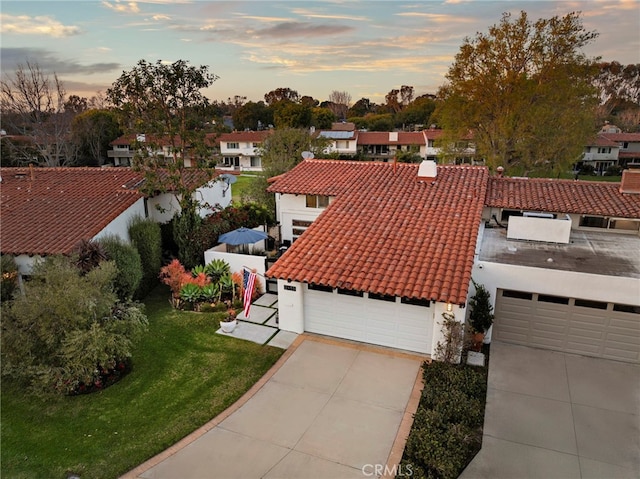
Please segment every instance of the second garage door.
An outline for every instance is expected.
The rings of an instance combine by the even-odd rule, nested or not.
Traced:
[[[637,363],[640,362],[640,307],[636,306],[602,302],[527,292],[499,289],[497,293],[495,313],[495,320],[492,338],[501,341],[573,353]]]

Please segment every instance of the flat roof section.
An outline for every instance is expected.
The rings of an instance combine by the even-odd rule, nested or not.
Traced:
[[[640,238],[635,235],[619,234],[607,232],[596,232],[581,230],[571,230],[570,244],[559,244],[507,239],[506,228],[485,228],[481,245],[478,261],[491,262],[558,270],[573,271],[601,275],[640,278]]]

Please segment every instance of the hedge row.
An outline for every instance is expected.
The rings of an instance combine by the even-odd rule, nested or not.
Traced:
[[[413,426],[407,441],[400,469],[411,469],[413,479],[456,479],[481,448],[487,385],[486,368],[479,368],[463,365],[455,365],[443,362],[425,363],[423,376],[425,384],[419,406],[415,414]]]

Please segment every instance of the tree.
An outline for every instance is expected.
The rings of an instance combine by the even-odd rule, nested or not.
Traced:
[[[626,129],[638,126],[637,117],[640,110],[640,64],[621,65],[618,61],[599,63],[599,72],[594,82],[599,92],[600,104],[598,108],[598,119],[600,124],[606,121],[615,121],[618,126]],[[631,114],[632,123],[628,125],[625,119]],[[615,114],[615,119],[611,116]]]
[[[276,130],[266,138],[260,150],[262,160],[263,170],[251,184],[249,190],[243,198],[243,201],[253,201],[268,207],[270,211],[275,212],[275,199],[273,194],[266,192],[269,178],[285,173],[302,161],[302,152],[309,151],[319,156],[329,144],[329,140],[325,138],[312,136],[307,129],[299,129],[287,128]]]
[[[398,97],[401,91],[397,89],[393,89],[385,95],[385,104],[387,112],[395,114],[401,110],[402,106]]]
[[[423,95],[417,98],[396,115],[396,126],[421,125],[426,125],[430,123],[430,119],[436,107],[435,99],[428,95]]]
[[[491,27],[488,34],[479,33],[472,39],[466,38],[446,76],[447,82],[439,91],[440,104],[436,114],[445,131],[445,144],[453,144],[456,140],[473,134],[477,156],[484,158],[491,167],[500,166],[526,174],[535,171],[560,173],[580,157],[585,143],[593,133],[597,95],[592,83],[594,72],[594,61],[587,59],[580,49],[595,39],[597,33],[585,31],[578,13],[531,22],[524,11],[514,20],[509,13],[504,13],[499,24]]]
[[[12,76],[4,75],[1,82],[0,103],[4,128],[24,137],[28,141],[12,142],[7,145],[11,156],[27,162],[35,162],[43,166],[71,166],[76,160],[76,145],[69,137],[70,124],[74,115],[73,108],[65,110],[66,94],[63,84],[54,72],[53,77],[45,73],[37,63],[26,62],[26,65],[19,65]]]
[[[182,210],[196,211],[197,204],[192,195],[198,185],[186,182],[182,171],[187,150],[193,165],[209,155],[204,130],[194,128],[193,115],[203,115],[208,105],[208,100],[200,91],[210,86],[219,77],[210,73],[207,66],[191,67],[187,61],[179,60],[171,64],[166,64],[159,60],[154,64],[141,59],[134,68],[122,74],[107,92],[107,97],[120,110],[127,133],[145,133],[144,142],[138,142],[133,163],[134,168],[145,173],[145,184],[142,190],[146,193],[173,192]],[[158,154],[167,144],[170,151],[169,155]],[[161,167],[164,174],[158,174]]]
[[[247,129],[254,130],[261,130],[266,128],[274,122],[272,110],[266,106],[264,102],[260,101],[261,102],[249,102],[236,109],[232,115],[234,126],[237,130],[243,130]]]
[[[328,107],[339,120],[345,120],[349,106],[351,102],[351,96],[348,92],[344,91],[339,91],[333,90],[328,97],[329,103]]]
[[[290,101],[286,100],[282,100],[274,105],[274,121],[276,128],[305,128],[311,126],[312,115],[312,111],[311,107]]]
[[[413,101],[414,93],[414,86],[402,85],[400,89],[400,91],[401,103],[402,107],[406,107],[408,105]]]
[[[105,163],[110,142],[118,137],[123,133],[120,129],[117,117],[114,112],[107,110],[87,110],[77,115],[73,120],[71,126],[71,131],[75,141],[79,146],[79,163],[94,166],[101,166]]]
[[[311,122],[314,127],[318,129],[331,129],[332,123],[336,121],[336,117],[330,109],[326,108],[317,107],[312,109],[312,118]]]
[[[132,303],[118,303],[116,295],[112,292],[112,282],[118,270],[113,262],[106,261],[84,275],[65,256],[49,256],[35,266],[32,272],[32,280],[24,283],[25,294],[18,296],[8,303],[3,304],[2,374],[26,383],[36,391],[69,393],[75,391],[79,383],[93,384],[100,379],[99,371],[113,369],[117,362],[131,358],[135,339],[146,329],[147,320],[140,306]]]
[[[347,113],[347,118],[358,117],[363,117],[370,113],[375,113],[377,105],[373,103],[367,98],[361,98],[351,107],[349,109]]]
[[[272,106],[277,103],[283,100],[287,100],[295,103],[299,101],[300,98],[298,92],[289,88],[285,88],[281,87],[271,91],[265,94],[264,98],[267,105]]]

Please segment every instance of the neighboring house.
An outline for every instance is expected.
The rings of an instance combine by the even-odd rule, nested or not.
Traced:
[[[380,132],[360,131],[358,135],[357,149],[361,156],[371,160],[386,161],[393,159],[398,151],[406,151],[413,152],[425,160],[427,157],[427,150],[428,140],[424,131],[416,132]]]
[[[157,158],[171,158],[173,155],[171,141],[169,137],[156,137],[144,134],[133,135],[129,134],[120,137],[110,143],[112,150],[107,151],[108,158],[113,161],[113,166],[132,166],[132,162],[137,152],[135,147],[139,144],[154,144],[154,149],[148,147],[147,155]],[[217,154],[216,134],[207,134],[206,141],[213,155]],[[184,166],[188,168],[192,166],[192,159],[187,154],[184,160]]]
[[[617,164],[622,167],[626,167],[632,164],[640,164],[640,133],[623,133],[616,125],[607,124],[601,129],[600,134],[609,140],[617,143],[619,148]]]
[[[358,130],[342,130],[321,130],[315,133],[319,137],[328,139],[330,143],[324,150],[324,154],[331,154],[335,153],[346,156],[355,156],[358,150],[357,148],[359,132]]]
[[[79,241],[86,239],[97,239],[106,235],[116,235],[128,241],[128,225],[133,216],[150,217],[161,223],[169,219],[179,210],[174,195],[167,193],[147,198],[138,190],[144,182],[142,175],[128,168],[0,168],[1,188],[0,253],[15,255],[21,274],[28,274],[35,260],[46,255],[71,253]],[[207,199],[212,205],[228,206],[231,195],[222,196],[223,183],[204,177],[202,171],[188,170],[185,174],[185,182],[200,186],[194,194],[199,199]],[[199,214],[204,215],[208,210],[202,210]]]
[[[218,162],[217,168],[225,170],[254,171],[262,171],[262,162],[260,150],[265,139],[271,134],[271,130],[263,131],[239,131],[221,134],[218,140],[221,159]]]
[[[601,175],[610,167],[618,164],[619,150],[619,144],[609,139],[606,135],[598,134],[585,147],[582,159],[578,164],[578,168],[589,165],[593,168],[595,172]]]
[[[278,280],[280,328],[300,333],[306,331],[433,355],[441,337],[442,314],[450,309],[459,321],[468,316],[467,303],[474,291],[471,278],[487,287],[497,310],[493,336],[504,341],[640,363],[640,211],[640,171],[625,171],[622,184],[558,180],[513,179],[489,176],[486,167],[437,165],[427,161],[420,165],[371,162],[307,160],[273,182],[268,190],[275,193],[282,238],[293,244],[266,274]]]

